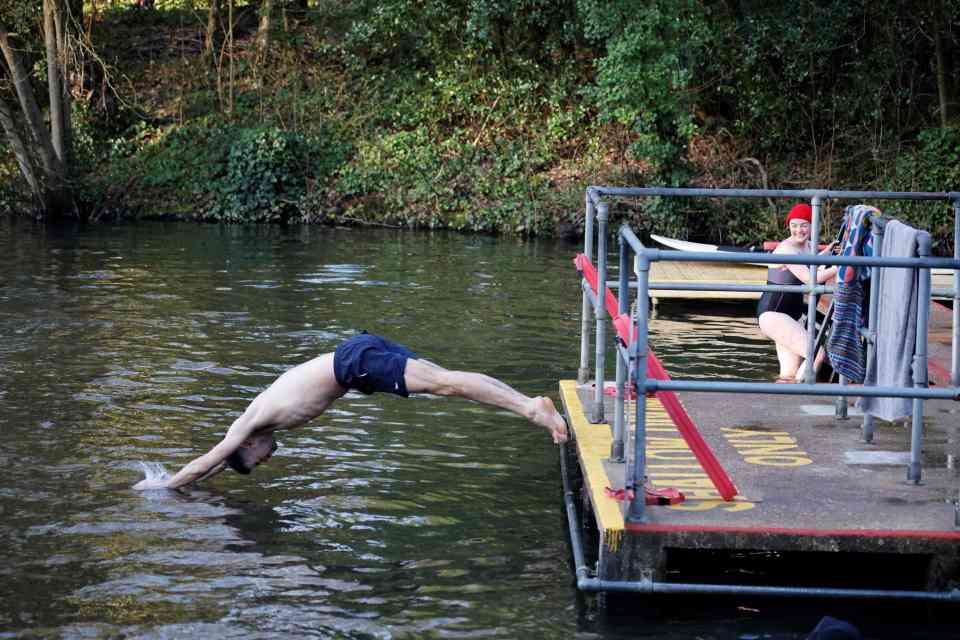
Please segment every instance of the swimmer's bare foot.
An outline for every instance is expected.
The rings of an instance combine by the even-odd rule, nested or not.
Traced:
[[[567,441],[568,437],[566,423],[562,416],[558,413],[552,400],[546,397],[539,396],[531,399],[531,408],[528,416],[531,421],[547,429],[551,434],[554,443],[559,444]]]

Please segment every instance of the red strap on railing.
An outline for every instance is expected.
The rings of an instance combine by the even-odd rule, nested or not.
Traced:
[[[668,391],[657,391],[656,395],[720,495],[726,501],[731,501],[737,494],[737,489],[728,476],[699,432],[695,424],[680,402],[675,393]],[[619,314],[616,296],[605,286],[604,301],[607,312],[610,314],[620,340],[626,345],[631,344],[637,337],[636,329],[630,336],[630,319],[628,314]],[[577,269],[589,283],[594,292],[598,296],[598,273],[585,254],[577,254],[574,260]],[[670,380],[669,375],[651,350],[647,352],[647,376],[660,380]]]

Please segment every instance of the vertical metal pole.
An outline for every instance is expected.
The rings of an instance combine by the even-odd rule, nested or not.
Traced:
[[[810,276],[807,313],[807,332],[808,336],[806,354],[806,360],[804,366],[804,383],[813,384],[816,380],[816,374],[814,365],[816,345],[816,327],[817,297],[813,290],[817,283],[817,265],[810,265]],[[812,216],[810,242],[810,248],[813,254],[817,254],[819,250],[819,231],[822,203],[821,196],[814,196],[812,200]]]
[[[868,308],[868,328],[870,337],[867,346],[866,370],[868,371],[875,367],[876,353],[876,333],[878,318],[879,292],[879,282],[881,275],[881,266],[870,267],[871,271],[870,286],[870,298]],[[874,238],[873,243],[873,252],[875,257],[882,257],[884,234],[884,222],[873,215],[871,219],[871,227]],[[865,412],[863,418],[862,429],[863,441],[869,444],[873,442],[875,424],[873,416]]]
[[[625,379],[627,375],[627,364],[624,360],[621,351],[617,348],[616,385],[617,393],[613,435],[610,456],[612,462],[624,462],[624,445],[623,441],[624,417]],[[629,307],[629,287],[628,246],[622,234],[618,232],[619,257],[618,313],[626,313]]]
[[[953,280],[952,339],[951,380],[951,386],[955,387],[960,386],[960,271],[954,269]],[[949,435],[948,446],[947,468],[954,478],[958,474],[956,458],[958,431],[952,428]],[[954,199],[953,203],[954,223],[954,258],[960,261],[960,199]],[[960,529],[960,496],[955,503],[955,528]]]
[[[919,268],[914,271],[918,276],[917,309],[917,327],[915,353],[913,361],[914,388],[926,388],[928,384],[928,329],[930,298],[930,268]],[[908,471],[908,480],[916,484],[921,483],[922,471],[922,463],[921,459],[922,447],[923,417],[924,401],[920,398],[914,398],[911,435],[911,446],[910,465]],[[932,241],[928,232],[920,232],[918,239],[918,256],[927,258],[930,254]]]
[[[590,377],[589,364],[590,342],[590,301],[585,290],[582,301],[581,322],[581,341],[580,364],[577,376],[577,384],[586,384]],[[592,259],[593,251],[593,240],[594,208],[590,192],[588,190],[585,199],[584,253],[588,259]]]
[[[835,403],[835,419],[840,420],[848,420],[849,418],[848,412],[847,397],[845,396],[837,396]],[[839,385],[844,386],[848,385],[848,380],[846,376],[840,373],[839,378]]]
[[[628,346],[627,385],[634,392],[635,403],[639,402],[640,393],[635,372],[637,357],[637,345],[635,341]],[[629,478],[629,483],[624,486],[633,486],[633,475],[634,470],[629,455],[635,452],[629,449],[630,437],[630,426],[626,423],[622,439],[625,459],[624,464],[625,480]],[[629,314],[629,334],[632,338],[638,335],[637,325],[638,323],[639,293],[635,300],[633,309]],[[637,286],[639,290],[639,257],[635,255],[633,264],[635,274],[637,278]]]
[[[634,454],[634,462],[631,483],[624,488],[633,489],[634,496],[627,506],[626,520],[630,522],[639,522],[643,520],[645,508],[645,474],[646,460],[645,449],[646,431],[645,427],[646,393],[645,385],[647,377],[648,329],[649,259],[643,254],[637,254],[638,283],[637,290],[637,336],[633,378],[636,385],[636,403]]]
[[[954,269],[953,278],[954,295],[953,299],[952,344],[951,386],[955,387],[960,386],[960,271]],[[953,204],[954,208],[954,224],[955,228],[954,239],[954,258],[960,261],[960,200],[955,200]]]
[[[603,397],[606,337],[606,310],[604,305],[607,276],[607,243],[608,205],[604,202],[600,202],[597,207],[597,219],[598,223],[597,238],[597,259],[598,281],[597,304],[594,310],[596,339],[595,346],[595,384],[594,405],[590,420],[593,424],[604,422],[604,414]]]

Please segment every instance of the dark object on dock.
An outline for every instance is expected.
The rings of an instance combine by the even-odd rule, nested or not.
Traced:
[[[807,638],[807,640],[862,640],[862,636],[858,629],[848,622],[827,616],[824,616]]]

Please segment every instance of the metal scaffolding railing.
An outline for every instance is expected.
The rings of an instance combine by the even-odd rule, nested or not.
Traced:
[[[624,397],[629,368],[637,392],[634,445],[632,451],[633,464],[627,466],[624,487],[633,498],[626,507],[627,521],[640,522],[644,518],[645,436],[646,394],[661,391],[687,391],[803,395],[913,398],[910,463],[907,469],[907,479],[918,484],[922,476],[921,453],[923,402],[929,399],[960,400],[960,193],[924,193],[810,190],[763,190],[590,187],[586,193],[585,240],[584,252],[588,260],[595,255],[600,286],[595,296],[585,278],[582,282],[581,352],[578,383],[596,380],[590,422],[605,422],[603,398],[605,361],[608,344],[606,328],[608,314],[603,303],[603,283],[608,283],[608,252],[609,197],[772,198],[810,200],[812,211],[810,246],[819,246],[822,207],[827,200],[901,200],[950,202],[954,210],[955,248],[954,258],[930,258],[930,235],[921,232],[917,257],[854,256],[765,254],[752,252],[702,253],[658,250],[645,247],[628,225],[622,225],[617,235],[619,246],[619,276],[617,282],[619,313],[626,313],[629,308],[631,262],[635,273],[636,304],[630,318],[630,343],[617,340],[617,394],[615,407],[612,458],[623,463],[629,435],[624,425]],[[818,296],[833,289],[816,284],[816,270],[819,265],[918,269],[919,275],[917,329],[913,387],[858,386],[854,389],[844,384],[816,383],[814,366],[806,367],[803,384],[787,385],[757,382],[729,382],[653,379],[647,375],[648,343],[648,292],[653,288],[681,288],[667,284],[650,286],[650,264],[659,261],[789,264],[806,265],[811,269],[811,279],[805,285],[734,285],[718,283],[686,283],[682,289],[701,291],[786,291],[807,293],[807,362],[813,363],[816,346],[816,313]],[[930,270],[935,268],[953,269],[953,287],[939,292],[953,299],[951,375],[949,387],[929,388],[927,377],[927,331],[931,291]],[[871,331],[876,325],[876,295],[872,295],[867,330],[868,358],[876,358]],[[593,375],[590,371],[590,317],[595,321]],[[863,427],[864,437],[869,442],[873,433],[872,416],[865,415]],[[882,224],[873,230],[882,233]],[[880,269],[872,269],[874,279]]]

